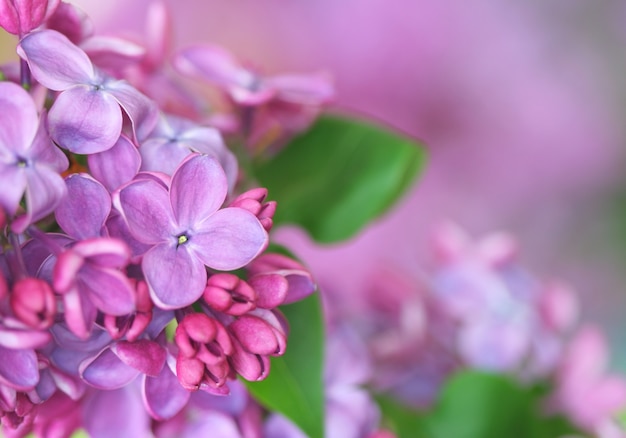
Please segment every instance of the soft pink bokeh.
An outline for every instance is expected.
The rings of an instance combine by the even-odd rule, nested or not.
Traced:
[[[602,211],[604,201],[618,186],[624,162],[622,114],[615,74],[610,67],[623,67],[622,55],[615,60],[619,23],[626,15],[616,2],[605,1],[591,8],[583,2],[526,2],[397,0],[393,2],[346,0],[287,1],[283,0],[170,0],[176,48],[200,40],[220,44],[270,73],[326,70],[334,76],[337,90],[336,107],[371,115],[426,141],[430,154],[426,173],[396,209],[348,244],[323,248],[316,247],[299,231],[280,230],[277,238],[290,244],[311,267],[328,293],[358,294],[367,281],[366,273],[381,264],[413,270],[421,263],[431,228],[443,218],[451,218],[476,234],[503,228],[519,234],[524,258],[541,273],[563,276],[581,292],[587,318],[602,319],[605,326],[617,331],[626,303],[623,282],[619,275],[620,261],[614,257],[607,213]],[[135,0],[132,6],[120,1],[76,2],[94,17],[97,31],[142,31],[147,0]]]

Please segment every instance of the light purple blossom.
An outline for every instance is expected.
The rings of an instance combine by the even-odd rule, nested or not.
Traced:
[[[108,78],[96,70],[86,53],[59,32],[52,30],[42,30],[28,35],[22,39],[18,47],[18,54],[27,61],[33,76],[44,86],[55,91],[61,91],[50,110],[49,119],[50,135],[59,145],[75,153],[88,154],[104,151],[112,147],[118,139],[122,131],[123,121],[122,110],[128,117],[132,126],[132,134],[137,138],[145,138],[154,127],[157,116],[157,108],[149,99],[125,82]]]
[[[114,196],[114,203],[125,219],[132,235],[139,241],[154,246],[143,255],[142,269],[150,290],[151,296],[157,305],[166,308],[179,308],[193,303],[201,296],[207,281],[206,267],[219,270],[234,270],[246,265],[265,249],[269,237],[256,217],[248,211],[240,208],[220,208],[226,197],[228,186],[224,172],[215,159],[202,155],[193,155],[179,166],[174,173],[169,188],[153,179],[137,179],[121,188]]]
[[[162,115],[154,130],[146,140],[141,143],[139,150],[142,157],[142,170],[163,172],[171,175],[178,165],[191,153],[196,152],[214,157],[222,166],[226,174],[230,189],[234,187],[238,174],[238,164],[234,155],[226,146],[219,131],[211,127],[198,125],[188,120],[179,117]]]
[[[0,198],[0,207],[11,217],[17,213],[21,197],[26,194],[26,213],[12,222],[13,232],[22,232],[32,223],[52,212],[66,193],[65,186],[59,173],[67,168],[68,160],[62,152],[54,146],[48,137],[43,120],[39,121],[35,105],[29,94],[16,84],[3,81],[0,85],[0,111],[3,115],[3,122],[0,126]]]

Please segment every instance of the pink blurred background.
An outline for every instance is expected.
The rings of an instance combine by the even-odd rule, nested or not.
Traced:
[[[430,160],[419,182],[394,210],[349,243],[319,248],[298,230],[278,230],[277,239],[290,245],[311,266],[325,290],[355,298],[368,280],[368,274],[381,265],[414,271],[426,262],[429,231],[442,219],[453,219],[476,236],[495,230],[509,230],[519,237],[524,261],[541,276],[561,278],[574,286],[585,303],[583,319],[599,321],[609,332],[615,349],[615,363],[626,371],[626,345],[620,345],[620,334],[626,327],[626,250],[626,233],[620,234],[620,221],[626,223],[626,207],[621,218],[616,216],[624,188],[624,110],[626,7],[620,1],[587,1],[393,0],[169,0],[176,48],[199,40],[220,44],[271,73],[287,71],[303,72],[325,70],[333,75],[338,92],[335,107],[373,116],[426,141]],[[76,3],[93,17],[98,33],[142,33],[148,0],[94,2],[85,0]]]

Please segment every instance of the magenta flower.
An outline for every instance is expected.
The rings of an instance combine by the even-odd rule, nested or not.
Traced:
[[[0,27],[3,27],[9,33],[22,36],[39,26],[51,15],[52,15],[59,4],[61,0],[0,0]]]
[[[62,151],[55,147],[48,137],[43,123],[39,123],[35,105],[29,94],[16,84],[3,81],[0,85],[0,112],[3,116],[3,122],[0,126],[0,196],[0,206],[10,217],[16,214],[22,196],[26,193],[26,214],[13,221],[12,228],[15,232],[23,232],[30,224],[52,212],[67,191],[59,173],[67,168],[68,162]]]
[[[127,315],[135,310],[135,297],[129,280],[121,270],[127,265],[130,257],[130,250],[125,243],[116,239],[104,238],[95,238],[81,241],[68,248],[59,254],[53,272],[53,285],[56,291],[63,295],[65,306],[65,318],[68,325],[75,334],[83,338],[87,337],[96,318],[96,311],[99,310],[106,314],[115,315]]]
[[[33,76],[44,86],[55,91],[61,91],[50,110],[49,119],[50,136],[60,145],[75,153],[88,154],[104,151],[112,147],[118,139],[122,130],[123,120],[121,108],[130,120],[134,135],[138,138],[145,138],[153,128],[157,119],[157,108],[151,101],[126,82],[107,78],[95,69],[87,54],[59,32],[51,30],[44,30],[32,33],[23,38],[18,47],[18,54],[27,61]]]
[[[193,155],[177,168],[173,175],[169,188],[154,179],[139,178],[124,186],[114,194],[114,204],[125,219],[132,235],[139,241],[154,246],[143,255],[142,269],[155,304],[164,308],[180,308],[195,302],[202,294],[207,282],[206,266],[219,270],[232,270],[240,268],[250,262],[266,247],[268,240],[267,233],[257,218],[247,210],[239,208],[220,208],[226,197],[228,186],[224,172],[216,160],[204,155]]]

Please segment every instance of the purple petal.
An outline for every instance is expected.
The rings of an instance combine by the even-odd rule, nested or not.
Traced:
[[[91,301],[82,294],[80,294],[77,288],[72,288],[63,295],[63,300],[65,312],[65,321],[71,331],[78,337],[82,339],[87,339],[96,319],[97,314],[97,310]]]
[[[203,222],[200,229],[189,239],[188,244],[199,259],[206,265],[212,268],[226,271],[241,268],[251,261],[266,248],[268,240],[267,233],[256,217],[248,211],[240,208],[226,208],[216,212]]]
[[[146,138],[152,131],[156,125],[158,120],[158,109],[156,104],[129,84],[123,81],[117,81],[115,82],[106,84],[106,90],[115,97],[130,119],[135,137],[138,142]]]
[[[46,128],[47,122],[47,117],[45,111],[41,116],[38,130],[28,152],[28,156],[34,161],[40,164],[44,164],[50,167],[54,170],[60,173],[66,170],[69,166],[69,162],[67,157],[51,140]]]
[[[106,238],[96,238],[84,240],[77,243],[72,247],[72,251],[84,258],[89,259],[89,263],[95,266],[113,268],[120,268],[125,267],[128,262],[130,255],[129,247],[120,239]]]
[[[13,164],[0,163],[0,186],[3,190],[0,190],[0,207],[7,213],[12,216],[16,213],[20,201],[25,191],[27,182],[26,173],[23,168],[21,168]]]
[[[277,90],[277,97],[285,101],[305,105],[319,105],[327,102],[331,100],[334,94],[334,90],[329,78],[322,74],[298,75],[295,74],[291,75],[286,74],[269,77],[265,81],[268,86]]]
[[[43,346],[51,340],[50,334],[47,331],[33,330],[26,328],[11,328],[4,326],[0,326],[0,347],[5,347],[11,349],[25,349],[38,348]]]
[[[180,135],[178,139],[179,143],[196,152],[214,157],[218,160],[224,171],[228,181],[229,187],[233,187],[236,181],[239,169],[237,160],[235,156],[225,145],[219,131],[213,128],[199,126],[187,130]]]
[[[78,240],[97,237],[101,235],[104,224],[111,210],[111,200],[108,191],[97,181],[87,174],[73,174],[65,179],[68,194],[56,209],[55,216],[58,224],[67,234]]]
[[[278,414],[275,413],[270,415],[264,424],[263,429],[264,436],[275,438],[306,438],[307,436],[294,424],[289,419]]]
[[[223,169],[215,159],[205,155],[194,155],[179,166],[172,178],[170,192],[171,204],[179,226],[183,229],[190,229],[218,210],[225,200],[228,188],[226,179]]]
[[[82,50],[84,50],[95,65],[106,70],[110,69],[115,71],[119,71],[128,66],[139,62],[145,54],[145,49],[141,46],[128,40],[117,37],[110,36],[96,35],[87,39],[80,44]]]
[[[150,249],[152,245],[145,244],[134,238],[130,232],[126,223],[120,214],[112,214],[106,224],[110,237],[119,239],[125,242],[131,250],[131,260],[133,263],[138,262],[140,256]]]
[[[33,350],[24,350],[18,349],[14,350],[5,348],[0,346],[0,381],[4,381],[10,386],[19,390],[30,390],[39,382],[39,373],[37,357]]]
[[[143,142],[139,149],[142,159],[142,170],[164,172],[162,173],[173,174],[178,165],[188,156],[193,152],[178,142],[167,138],[152,138]]]
[[[141,164],[141,157],[138,150],[125,135],[121,135],[113,147],[105,151],[87,156],[88,164],[92,175],[98,180],[111,192],[133,179],[138,172]]]
[[[105,437],[126,438],[148,437],[152,436],[150,429],[150,419],[144,409],[139,390],[134,384],[112,391],[96,391],[82,401],[82,419],[84,427],[89,437],[101,438]]]
[[[166,188],[154,180],[148,179],[132,181],[113,195],[114,203],[125,219],[132,235],[142,243],[153,244],[171,239],[176,232],[174,222],[174,217]]]
[[[177,70],[184,74],[201,78],[213,83],[223,88],[227,88],[231,86],[242,82],[242,77],[246,76],[246,72],[241,67],[235,58],[227,51],[217,46],[202,45],[204,46],[193,46],[180,51],[174,59],[174,64]]]
[[[26,167],[26,176],[27,180],[26,191],[26,214],[20,217],[12,223],[12,230],[19,233],[24,231],[30,224],[35,222],[53,212],[53,211],[66,194],[66,187],[60,175],[46,166],[35,164],[35,165]]]
[[[38,118],[35,105],[30,95],[21,87],[10,82],[0,82],[0,112],[3,116],[3,121],[0,127],[0,161],[4,161],[8,159],[14,159],[16,155],[21,155],[25,154],[35,136],[38,125]]]
[[[117,101],[111,94],[87,85],[79,85],[68,89],[59,95],[50,110],[48,119],[51,138],[62,147],[78,154],[90,154],[104,151],[112,147],[119,138],[122,127],[122,117],[121,110]]]
[[[191,393],[183,388],[181,386],[177,378],[167,365],[162,367],[160,374],[156,378],[146,376],[143,386],[143,394],[144,402],[149,413],[152,417],[158,420],[166,420],[171,418],[179,412],[187,403]]]
[[[293,271],[289,271],[283,274],[287,280],[289,286],[287,295],[282,304],[289,304],[303,299],[314,292],[317,287],[312,278],[310,272],[294,270]]]
[[[125,315],[129,314],[135,310],[135,298],[133,289],[127,277],[120,271],[109,269],[96,269],[86,264],[81,270],[79,286],[81,289],[81,293],[86,293],[92,302],[98,309],[107,314],[114,315]]]
[[[109,348],[105,348],[102,352],[95,357],[87,360],[82,363],[79,370],[81,376],[84,381],[95,388],[108,390],[120,388],[126,385],[135,379],[140,373],[139,371],[121,361]]]
[[[201,296],[207,281],[207,275],[204,265],[191,254],[183,244],[179,246],[168,244],[159,244],[146,253],[143,258],[142,267],[147,282],[150,288],[150,295],[157,306],[166,309],[180,308],[192,304]]]
[[[155,377],[160,374],[166,360],[166,350],[156,342],[144,339],[133,342],[121,341],[112,346],[112,350],[123,362],[145,374]]]
[[[55,30],[44,30],[28,34],[23,38],[17,48],[18,55],[27,61],[34,78],[45,87],[56,91],[65,90],[77,84],[96,84],[96,76],[92,64],[85,52],[75,45],[65,36]]]

